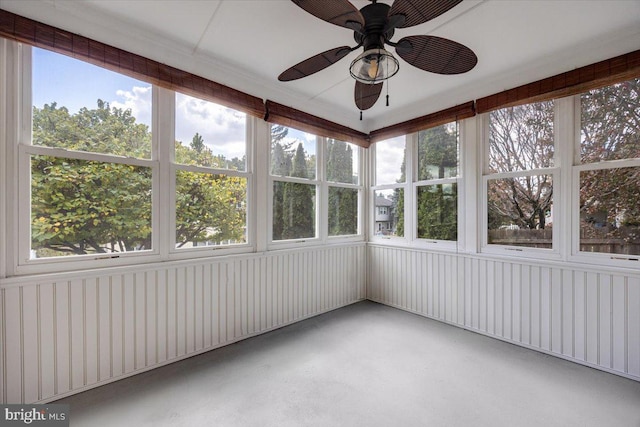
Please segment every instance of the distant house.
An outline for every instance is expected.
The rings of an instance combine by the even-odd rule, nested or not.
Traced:
[[[377,196],[375,199],[375,228],[376,234],[392,234],[394,226],[393,221],[393,201],[383,196]]]

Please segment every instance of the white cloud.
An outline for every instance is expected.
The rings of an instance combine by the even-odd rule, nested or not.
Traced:
[[[136,123],[143,123],[151,127],[152,105],[152,87],[150,86],[142,87],[134,86],[131,91],[123,90],[117,90],[116,94],[120,99],[111,102],[109,106],[124,109],[131,109],[133,115],[136,119]]]
[[[229,159],[236,157],[241,158],[246,154],[246,114],[206,101],[177,93],[176,100],[176,139],[186,145],[190,143],[195,133],[199,133],[208,147],[216,154],[222,154]]]
[[[376,150],[376,184],[392,184],[397,182],[401,177],[401,168],[404,155],[405,141],[405,137],[403,136],[383,141],[378,142],[373,145]]]

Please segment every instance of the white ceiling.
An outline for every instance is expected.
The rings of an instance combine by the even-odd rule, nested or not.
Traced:
[[[393,40],[409,35],[429,34],[451,39],[470,47],[479,58],[477,66],[466,74],[450,76],[437,75],[416,69],[402,60],[399,73],[389,80],[390,106],[386,108],[383,95],[375,106],[365,112],[362,122],[353,100],[353,80],[349,75],[348,66],[361,50],[353,52],[336,64],[309,77],[291,82],[279,82],[276,77],[284,70],[306,58],[326,50],[343,45],[355,46],[352,31],[325,22],[307,13],[289,0],[39,0],[0,0],[0,8],[130,51],[216,81],[264,99],[269,99],[366,132],[456,105],[461,103],[638,49],[640,45],[640,0],[634,0],[466,0],[438,18],[418,26],[397,30]],[[351,0],[358,9],[366,5],[368,0]],[[393,0],[379,0],[391,4]]]

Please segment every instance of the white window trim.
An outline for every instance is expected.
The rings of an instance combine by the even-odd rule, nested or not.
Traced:
[[[460,122],[448,122],[455,124],[457,133],[458,154],[457,167],[457,177],[436,178],[425,180],[418,180],[418,154],[419,132],[413,133],[412,161],[413,171],[412,195],[415,207],[412,212],[412,218],[414,222],[412,229],[412,241],[414,246],[421,247],[433,250],[442,250],[450,252],[458,252],[460,245],[460,237],[464,230],[462,227],[463,222],[460,217],[461,198],[462,174],[462,149],[465,133],[464,135],[463,127]],[[417,222],[417,195],[418,187],[445,184],[453,184],[457,184],[457,239],[454,241],[422,238],[418,237]]]
[[[405,165],[405,175],[406,179],[404,183],[374,185],[369,193],[371,201],[375,200],[375,191],[404,188],[404,236],[386,236],[376,235],[375,216],[375,205],[370,206],[370,212],[372,217],[369,221],[370,243],[397,246],[404,246],[444,252],[460,252],[461,245],[466,228],[463,223],[467,220],[463,209],[464,203],[463,198],[465,181],[463,180],[465,163],[464,146],[466,145],[465,140],[468,134],[464,129],[463,122],[458,122],[458,173],[457,177],[431,179],[417,181],[417,175],[419,131],[405,136],[406,152]],[[456,183],[458,195],[457,200],[458,205],[457,226],[457,240],[453,241],[419,238],[417,234],[417,191],[418,187],[429,185],[447,184]],[[375,162],[376,150],[372,149],[370,161],[373,176],[376,170]],[[372,182],[375,182],[376,177],[372,176]],[[469,158],[475,158],[473,154]]]
[[[610,267],[626,267],[639,268],[640,255],[615,254],[611,253],[580,251],[580,172],[594,170],[605,170],[629,167],[640,167],[640,158],[603,161],[591,163],[581,163],[581,95],[571,96],[569,108],[573,109],[566,114],[574,119],[571,128],[573,132],[571,136],[572,144],[567,144],[572,150],[570,157],[571,161],[567,163],[567,174],[570,178],[570,204],[569,208],[571,225],[568,238],[572,245],[566,249],[568,254],[567,259],[573,262],[580,263],[595,264]]]
[[[342,244],[352,242],[361,242],[365,241],[363,212],[365,204],[364,196],[365,192],[364,167],[365,154],[362,148],[351,144],[353,150],[358,156],[357,168],[358,184],[335,182],[326,180],[327,143],[329,138],[316,136],[316,178],[314,179],[275,175],[271,174],[271,150],[270,123],[266,123],[265,133],[268,143],[259,145],[266,145],[266,157],[264,161],[268,178],[267,204],[268,214],[264,216],[268,219],[266,248],[275,250],[320,245]],[[293,239],[273,240],[273,186],[275,182],[291,182],[310,185],[315,185],[316,190],[315,199],[316,210],[315,215],[315,237]],[[328,196],[330,187],[354,189],[358,191],[358,216],[357,235],[328,236]]]
[[[0,106],[0,117],[7,131],[0,136],[7,139],[1,144],[5,151],[7,162],[3,162],[0,171],[8,176],[17,177],[7,188],[7,195],[0,195],[0,208],[10,200],[20,200],[13,206],[4,208],[8,215],[2,215],[0,236],[7,232],[7,238],[2,240],[6,255],[0,262],[0,277],[144,264],[154,262],[226,255],[254,252],[256,244],[255,208],[256,198],[254,189],[256,180],[253,170],[253,149],[257,133],[255,129],[258,119],[247,115],[247,171],[238,171],[174,164],[175,102],[175,92],[152,85],[152,142],[150,159],[143,159],[31,145],[32,111],[32,50],[30,46],[3,39],[0,54],[12,57],[6,63],[14,65],[12,71],[6,67],[1,70],[2,85],[12,87],[12,92],[3,97]],[[35,259],[30,259],[30,191],[30,159],[31,155],[52,155],[57,157],[133,165],[152,168],[152,249],[113,254],[93,254]],[[236,245],[175,249],[175,169],[243,177],[247,178],[247,242]],[[10,118],[7,111],[15,111],[14,115]],[[160,192],[156,189],[170,189]]]
[[[410,214],[412,211],[408,206],[408,197],[411,187],[410,177],[412,176],[413,165],[412,146],[415,139],[415,134],[404,135],[405,151],[405,181],[401,183],[394,183],[376,184],[377,180],[376,172],[377,168],[377,143],[372,144],[369,150],[370,154],[369,161],[371,173],[371,181],[372,185],[368,193],[370,202],[369,209],[370,215],[368,227],[369,233],[369,239],[370,243],[407,246],[411,243],[411,236],[407,236],[407,220],[410,220]],[[404,189],[404,231],[403,236],[392,236],[378,235],[376,228],[375,195],[376,191],[394,190],[397,189]]]
[[[480,252],[488,254],[509,257],[523,257],[539,259],[560,260],[562,256],[560,240],[560,230],[566,227],[561,217],[563,209],[562,204],[563,198],[561,164],[562,157],[559,153],[559,147],[563,146],[559,139],[562,134],[559,130],[558,118],[560,113],[560,106],[558,100],[554,100],[554,154],[552,166],[545,168],[541,168],[504,172],[489,172],[489,154],[490,146],[489,130],[490,113],[482,114],[479,119],[482,138],[482,178],[480,202],[481,206],[479,210],[481,221],[477,221],[480,228]],[[492,244],[488,243],[488,182],[495,179],[514,178],[535,175],[550,175],[553,183],[553,206],[559,219],[557,223],[554,215],[554,224],[552,228],[552,249],[547,249],[510,245]]]

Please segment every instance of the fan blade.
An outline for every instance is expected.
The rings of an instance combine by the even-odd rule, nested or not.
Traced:
[[[383,83],[373,84],[366,84],[356,80],[355,87],[355,91],[354,95],[356,106],[361,110],[366,110],[370,108],[375,104],[379,97],[381,93],[383,87]]]
[[[459,4],[463,0],[395,0],[392,5],[388,13],[389,20],[395,21],[400,21],[393,27],[398,28],[405,28],[421,24],[437,17]],[[404,21],[400,18],[392,18],[396,15],[404,16]]]
[[[423,70],[439,74],[458,74],[467,72],[474,68],[477,63],[477,58],[473,51],[467,47],[461,44],[451,40],[433,36],[419,35],[417,36],[410,36],[402,38],[397,44],[396,51],[400,57],[410,64]]]
[[[338,61],[351,52],[351,48],[347,46],[342,46],[324,52],[311,57],[291,67],[280,74],[277,80],[284,81],[289,81],[301,78],[306,77],[324,69]]]
[[[291,0],[297,5],[314,16],[327,22],[359,32],[364,27],[365,23],[363,16],[357,8],[347,0],[325,0],[321,1],[315,0]]]

